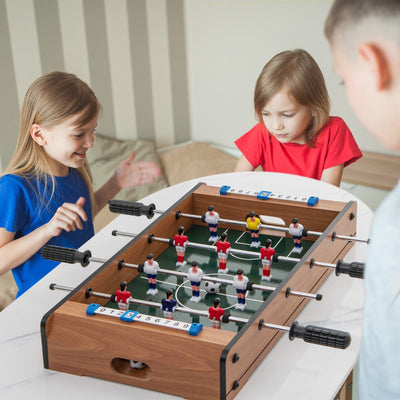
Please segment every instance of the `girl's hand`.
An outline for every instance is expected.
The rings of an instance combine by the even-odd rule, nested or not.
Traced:
[[[63,229],[68,232],[73,231],[77,229],[83,229],[82,221],[87,221],[87,216],[83,208],[84,203],[85,205],[85,197],[80,197],[76,203],[65,203],[60,207],[59,207],[51,220],[47,224],[47,229],[49,233],[52,237],[60,235]]]
[[[118,184],[121,189],[154,182],[161,174],[161,169],[153,162],[133,162],[135,155],[133,150],[130,155],[117,166],[115,173],[115,178]]]

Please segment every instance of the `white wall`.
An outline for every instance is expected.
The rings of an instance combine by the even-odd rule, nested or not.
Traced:
[[[362,150],[387,152],[362,126],[354,115],[347,101],[344,87],[339,85],[339,80],[333,72],[333,65],[328,44],[323,33],[323,24],[333,0],[186,0],[185,6],[186,18],[188,66],[192,132],[192,138],[197,141],[208,141],[218,144],[234,147],[234,140],[250,129],[256,123],[253,107],[253,93],[256,80],[262,68],[271,57],[280,51],[297,48],[304,48],[315,58],[325,77],[332,104],[331,115],[340,115],[349,126]]]

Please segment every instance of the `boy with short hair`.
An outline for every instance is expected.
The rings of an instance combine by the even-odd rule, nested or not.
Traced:
[[[359,119],[372,134],[389,150],[400,150],[400,0],[335,0],[325,24],[325,33],[330,43],[336,72],[345,84],[348,99]],[[400,264],[398,258],[398,239],[400,231],[400,184],[398,184],[382,203],[376,212],[372,227],[371,242],[368,249],[365,276],[366,295],[363,326],[363,338],[360,358],[359,383],[359,399],[383,399],[387,400],[400,398],[400,347],[398,341],[398,336],[400,329]]]

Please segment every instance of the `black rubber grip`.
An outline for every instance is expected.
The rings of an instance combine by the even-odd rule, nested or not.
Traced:
[[[149,220],[154,216],[154,212],[156,208],[152,202],[150,205],[144,205],[143,203],[126,201],[122,200],[112,200],[108,202],[109,206],[109,210],[114,213],[116,213],[137,216],[146,215]]]
[[[71,263],[71,264],[79,262],[85,268],[90,262],[91,252],[88,250],[81,252],[75,249],[52,245],[47,245],[42,248],[41,254],[44,259],[46,259],[60,262]]]
[[[289,339],[292,340],[295,338],[302,338],[306,342],[336,348],[342,349],[346,349],[350,345],[351,341],[351,335],[347,332],[330,329],[309,325],[305,326],[300,326],[296,321],[291,324],[289,334]]]
[[[246,290],[249,291],[251,291],[253,288],[254,282],[250,281],[248,281],[246,286]]]
[[[335,272],[337,276],[341,274],[341,273],[348,274],[350,277],[355,278],[363,279],[364,277],[365,264],[360,262],[356,262],[346,263],[341,259],[340,258],[336,265]]]

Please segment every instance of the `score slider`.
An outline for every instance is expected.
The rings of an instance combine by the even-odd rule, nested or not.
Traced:
[[[300,202],[305,203],[310,206],[314,206],[319,202],[319,198],[315,196],[306,197],[296,196],[290,195],[276,194],[270,191],[263,190],[259,191],[246,190],[233,188],[230,186],[225,185],[220,188],[220,195],[236,194],[245,195],[255,197],[262,200],[272,199],[276,199],[289,201]]]
[[[197,323],[187,323],[149,315],[138,313],[140,312],[135,311],[127,310],[129,311],[115,309],[102,306],[98,304],[93,303],[88,306],[86,310],[86,314],[92,316],[96,314],[105,315],[119,318],[123,321],[128,322],[141,322],[156,325],[168,327],[175,329],[187,331],[191,336],[197,336],[201,331],[204,325]]]

